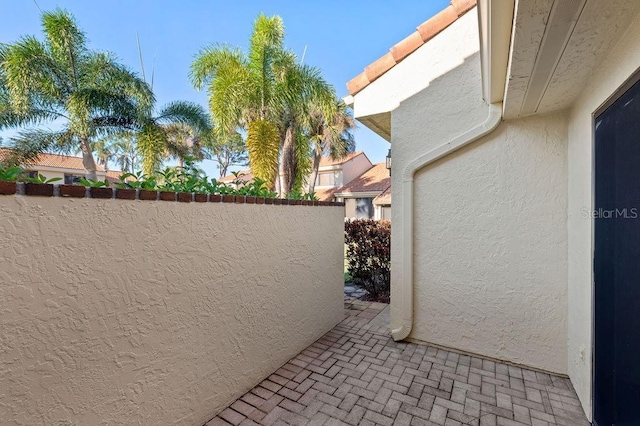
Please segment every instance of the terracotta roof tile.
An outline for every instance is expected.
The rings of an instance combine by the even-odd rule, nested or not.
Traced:
[[[425,22],[418,26],[416,31],[392,47],[389,52],[365,68],[364,72],[350,80],[346,85],[350,95],[355,95],[396,65],[404,59],[410,54],[426,43],[449,26],[467,12],[476,6],[477,0],[452,0],[450,5]]]
[[[347,83],[347,88],[350,94],[356,94],[364,88],[370,83],[365,74],[362,73],[352,79]]]
[[[449,6],[422,24],[417,27],[417,31],[420,35],[424,43],[430,40],[458,19],[458,15],[453,6]]]
[[[457,12],[458,16],[461,16],[476,6],[477,2],[477,0],[451,0],[451,4]]]
[[[243,182],[249,182],[253,180],[253,175],[250,169],[245,169],[247,170],[242,170],[238,172],[239,177],[237,178],[240,180]],[[228,183],[234,181],[236,178],[233,174],[229,174],[231,175],[228,175],[218,179],[219,182],[223,182]]]
[[[334,197],[334,193],[335,193],[337,188],[326,188],[324,189],[316,189],[314,192],[315,196],[317,197],[319,201],[333,201]]]
[[[386,163],[376,163],[370,169],[340,188],[335,191],[335,193],[354,193],[361,192],[384,191],[390,184],[390,180],[389,171],[386,167]]]
[[[419,32],[415,32],[391,48],[391,52],[396,63],[401,61],[407,56],[418,48],[424,44],[423,40]]]
[[[42,153],[23,167],[28,167],[35,168],[39,166],[46,167],[80,170],[84,171],[85,169],[82,162],[82,158],[78,157],[46,153]],[[0,161],[9,157],[12,151],[10,148],[0,148]],[[102,172],[106,170],[101,166],[97,165],[97,170]]]
[[[369,82],[374,82],[377,78],[385,73],[394,66],[397,64],[391,52],[388,52],[383,56],[375,61],[365,68],[365,74]]]

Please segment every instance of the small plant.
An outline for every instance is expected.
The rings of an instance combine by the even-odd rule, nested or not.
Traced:
[[[299,190],[295,190],[287,194],[285,198],[297,200],[305,200],[318,201],[318,199],[315,195],[315,193],[303,193]]]
[[[0,167],[0,181],[6,181],[15,182],[23,171],[20,167],[10,167],[6,168]]]
[[[244,195],[260,197],[269,198],[275,198],[277,195],[277,193],[268,189],[265,181],[259,178],[255,178],[252,182],[248,183],[244,186],[237,190],[236,195]]]
[[[50,184],[54,182],[62,180],[63,179],[59,177],[47,179],[44,175],[40,174],[39,173],[37,177],[27,177],[25,178],[27,182],[31,183],[40,184]]]
[[[81,178],[78,183],[83,186],[86,187],[96,188],[107,187],[109,186],[109,181],[106,179],[103,181]]]
[[[148,177],[141,172],[135,173],[126,173],[118,177],[122,181],[115,184],[116,188],[121,189],[137,189],[155,191],[158,185],[156,179],[153,177]]]
[[[214,177],[210,181],[205,177],[200,181],[200,185],[196,188],[194,192],[201,193],[217,194],[221,194],[222,190],[226,190],[226,186],[217,181]]]

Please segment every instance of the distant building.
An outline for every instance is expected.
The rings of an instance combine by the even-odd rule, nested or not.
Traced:
[[[320,163],[314,192],[319,201],[345,201],[345,218],[390,219],[391,194],[388,190],[390,186],[390,177],[384,163],[373,164],[364,152],[354,152],[338,160],[333,160],[329,157],[323,157]],[[254,180],[250,169],[239,171],[237,177],[231,174],[218,180],[228,185],[237,180],[236,187],[241,187]]]
[[[376,163],[366,171],[341,187],[335,191],[333,195],[337,201],[345,201],[345,217],[349,218],[366,219],[390,219],[390,193],[387,191],[391,183],[389,171],[386,167],[385,163]],[[375,200],[382,195],[386,190],[388,194],[380,201],[385,201],[381,204],[376,204]]]
[[[41,153],[36,158],[21,166],[24,171],[31,177],[37,177],[40,173],[47,179],[59,178],[63,179],[57,183],[72,184],[77,184],[80,179],[86,176],[86,171],[83,165],[82,158],[78,157],[46,153]],[[102,180],[107,179],[111,182],[120,182],[119,176],[123,173],[121,171],[111,170],[107,171],[101,166],[97,165],[97,179]],[[8,148],[0,148],[0,162],[8,158],[12,151]]]

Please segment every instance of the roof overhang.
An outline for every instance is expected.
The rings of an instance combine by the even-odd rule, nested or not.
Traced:
[[[372,198],[376,197],[382,193],[382,190],[377,190],[375,191],[350,192],[334,192],[334,197],[347,198]]]
[[[503,117],[507,119],[553,112],[571,107],[584,88],[593,71],[605,58],[610,48],[628,27],[632,20],[640,11],[640,0],[538,0],[534,1],[518,1],[515,9],[503,106]],[[490,12],[502,5],[504,0],[481,0],[482,4],[486,2]],[[490,55],[503,54],[492,49]]]
[[[390,51],[365,68],[364,72],[355,77],[346,84],[350,94],[343,100],[354,109],[354,117],[363,124],[386,140],[391,142],[391,111],[395,109],[405,100],[424,89],[429,84],[429,80],[419,72],[427,70],[430,65],[428,60],[416,53],[421,47],[430,42],[461,18],[476,7],[476,0],[451,0],[451,4],[419,26],[413,33],[392,47]],[[398,76],[404,73],[404,79]],[[423,60],[416,59],[419,55]]]

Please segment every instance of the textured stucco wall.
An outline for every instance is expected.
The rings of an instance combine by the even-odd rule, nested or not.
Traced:
[[[569,297],[569,335],[568,370],[573,384],[588,415],[591,413],[592,386],[592,341],[593,311],[592,288],[593,290],[592,259],[593,220],[583,218],[582,210],[593,208],[593,113],[632,75],[640,68],[640,16],[636,16],[630,26],[612,49],[608,56],[592,74],[591,78],[570,113],[568,153],[569,165],[568,194],[568,227],[569,249],[568,285]]]
[[[418,156],[431,150],[463,131],[462,125],[471,127],[485,119],[484,103],[480,96],[468,97],[467,93],[475,94],[481,91],[479,70],[480,65],[477,15],[469,12],[356,95],[355,99],[356,117],[360,108],[382,110],[386,105],[383,100],[386,95],[396,103],[409,98],[391,113],[392,123],[392,221],[398,229],[403,220],[402,213],[403,198],[401,177],[407,165]],[[399,291],[404,271],[400,268],[392,268],[391,329],[399,327],[402,314]],[[404,254],[399,238],[392,238],[391,264],[400,265]],[[394,95],[394,85],[401,85],[398,95]],[[376,95],[375,90],[381,90],[381,96]],[[410,92],[406,86],[412,83]],[[370,106],[366,102],[379,103]],[[463,65],[473,63],[471,67]]]
[[[4,196],[0,200],[0,417],[2,425],[76,425],[161,424],[200,425],[335,325],[343,316],[343,209],[327,207],[178,203]]]
[[[504,123],[489,136],[421,170],[416,176],[415,219],[417,239],[414,244],[416,272],[415,327],[410,337],[558,373],[566,373],[567,335],[566,135],[566,117],[560,115],[525,119]]]
[[[503,123],[490,135],[418,172],[415,178],[414,233],[414,323],[411,338],[560,373],[566,373],[567,294],[566,165],[567,119],[562,114]],[[485,121],[488,109],[482,98],[477,21],[465,16],[421,49],[432,48],[424,63],[430,65],[430,58],[439,58],[438,74],[429,75],[425,89],[404,101],[392,114],[393,171],[400,177],[410,161]],[[392,327],[397,326],[401,317],[397,283],[402,282],[402,269],[392,268]],[[402,222],[403,193],[400,178],[392,180],[393,222],[397,225]],[[399,239],[392,239],[392,264],[400,264],[403,254]],[[420,69],[435,71],[428,65]]]

